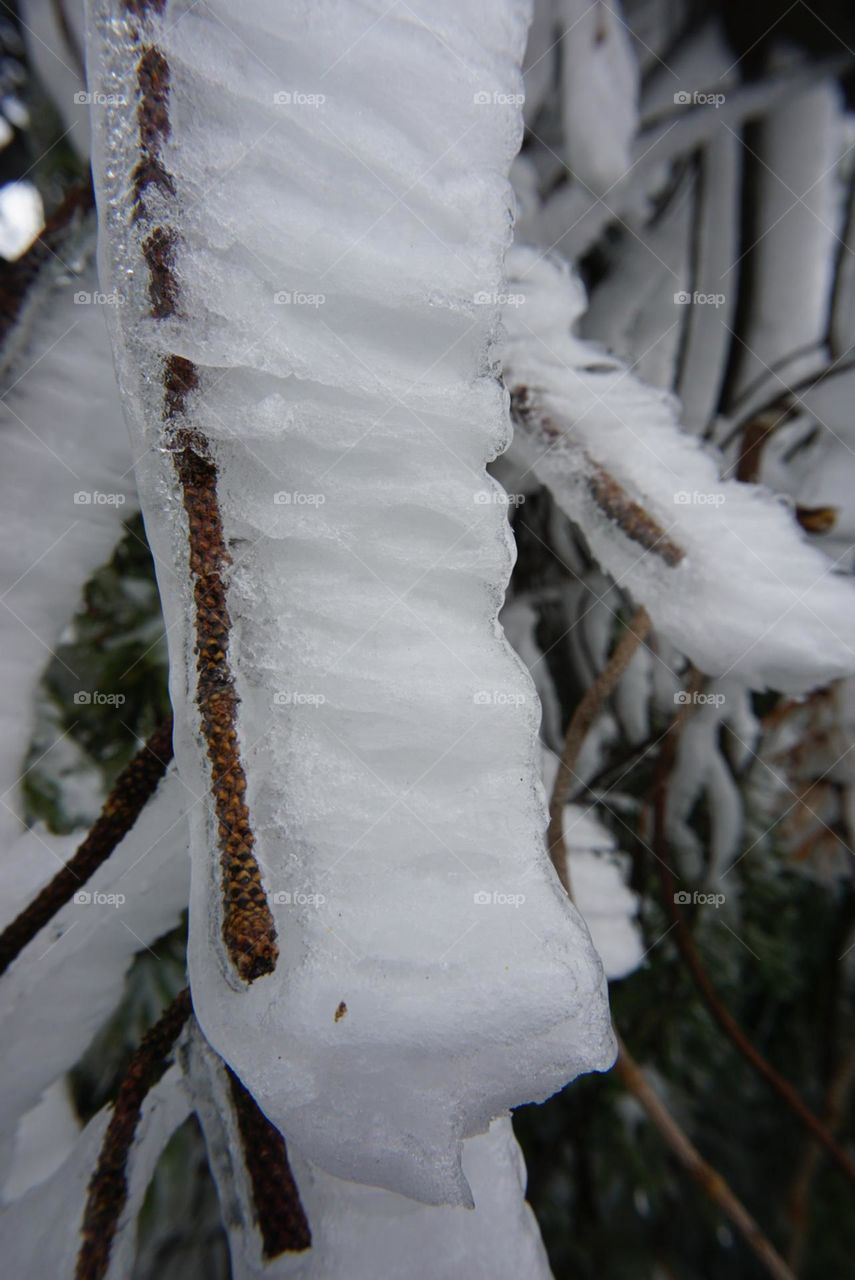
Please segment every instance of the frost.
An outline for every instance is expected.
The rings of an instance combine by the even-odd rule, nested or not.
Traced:
[[[836,563],[806,543],[785,505],[758,487],[720,478],[716,456],[679,430],[676,401],[642,383],[626,366],[571,332],[586,308],[583,287],[567,268],[522,246],[510,254],[509,289],[526,298],[525,304],[506,308],[505,379],[515,402],[519,444],[528,450],[529,465],[583,531],[598,562],[649,611],[657,629],[707,674],[736,676],[752,687],[802,691],[850,672],[855,666],[855,588],[836,571]]]
[[[628,887],[629,861],[627,855],[617,852],[617,841],[595,816],[593,810],[579,805],[567,805],[564,817],[564,838],[568,853],[568,871],[575,901],[589,928],[596,948],[603,962],[607,978],[611,981],[626,977],[640,966],[646,952],[637,920],[638,898]]]
[[[543,850],[544,807],[535,772],[538,699],[496,621],[513,556],[504,495],[483,469],[509,439],[494,350],[511,195],[506,176],[521,133],[519,70],[527,13],[524,3],[448,4],[301,9],[284,21],[280,6],[258,0],[237,12],[219,2],[180,10],[180,21],[146,16],[147,67],[137,114],[138,28],[101,1],[92,8],[92,92],[126,92],[134,107],[96,120],[95,167],[103,219],[102,288],[129,291],[114,334],[138,463],[137,474],[169,629],[177,763],[194,795],[212,792],[210,759],[219,763],[211,804],[191,811],[192,883],[189,962],[195,1010],[204,1032],[301,1155],[336,1176],[386,1187],[434,1204],[469,1202],[461,1145],[515,1103],[545,1098],[581,1071],[607,1068],[614,1054],[602,971],[583,923],[562,894]],[[168,134],[145,92],[169,67]],[[230,876],[246,867],[249,908],[236,908]],[[149,167],[138,168],[141,119]],[[188,536],[198,591],[188,575]],[[198,670],[194,646],[206,635]]]

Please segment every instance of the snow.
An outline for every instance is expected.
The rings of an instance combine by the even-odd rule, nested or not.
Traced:
[[[129,290],[113,336],[139,463],[137,473],[169,628],[177,758],[182,778],[200,796],[211,786],[194,703],[193,614],[182,503],[162,436],[161,356],[175,352],[195,361],[200,381],[186,417],[212,444],[224,533],[234,561],[228,577],[229,660],[240,702],[236,725],[255,849],[281,949],[275,972],[244,985],[224,951],[216,821],[202,804],[191,812],[193,871],[189,961],[195,1009],[204,1031],[297,1151],[329,1173],[438,1204],[470,1202],[461,1144],[514,1104],[547,1097],[579,1072],[609,1067],[614,1053],[602,970],[582,921],[561,891],[544,851],[545,804],[535,771],[538,698],[496,621],[513,557],[504,495],[484,467],[507,443],[510,426],[494,363],[503,256],[510,235],[508,168],[521,136],[519,69],[528,8],[523,3],[411,4],[403,14],[376,3],[298,11],[284,24],[280,7],[258,0],[237,12],[219,2],[148,21],[171,69],[171,131],[161,150],[177,196],[147,187],[144,199],[161,226],[178,217],[185,238],[174,249],[180,313],[153,322],[141,245],[150,225],[129,219],[128,177],[136,162],[136,112],[96,121],[95,168],[103,219],[102,288]],[[138,52],[130,27],[96,3],[89,60],[95,92],[133,86]]]
[[[54,1174],[0,1210],[0,1247],[7,1273],[23,1280],[72,1277],[80,1241],[80,1228],[88,1184],[99,1154],[110,1117],[110,1108],[104,1108],[86,1125],[65,1161]],[[189,1101],[177,1068],[172,1066],[147,1095],[142,1108],[135,1141],[127,1166],[128,1196],[112,1247],[107,1280],[125,1280],[131,1273],[137,1218],[156,1163],[172,1134],[188,1116]]]
[[[0,681],[0,841],[7,845],[17,832],[18,783],[34,726],[34,691],[61,634],[80,602],[82,587],[94,571],[109,558],[135,502],[130,453],[106,333],[104,307],[75,301],[75,297],[97,295],[92,227],[60,249],[61,259],[49,255],[49,265],[33,283],[19,321],[6,338],[0,374],[3,395],[0,410],[3,466],[0,470],[0,503],[4,525],[3,571],[0,577],[0,649],[3,655],[3,677]]]
[[[786,505],[758,487],[720,478],[720,460],[679,429],[677,401],[643,384],[627,367],[571,332],[585,308],[583,287],[567,266],[525,247],[515,247],[509,258],[509,289],[526,302],[506,309],[505,383],[523,396],[517,414],[518,442],[529,449],[529,465],[583,532],[598,563],[650,613],[657,630],[706,674],[735,676],[751,687],[801,692],[854,670],[855,588],[831,560],[806,542]]]
[[[126,972],[134,955],[176,925],[189,899],[186,812],[194,802],[172,768],[128,835],[86,885],[87,901],[72,901],[32,940],[5,975],[0,989],[0,1077],[0,1144],[11,1145],[19,1119],[36,1104],[43,1091],[72,1067],[120,1000]],[[29,830],[9,850],[3,905],[3,926],[50,880],[80,842],[81,834],[59,837]]]

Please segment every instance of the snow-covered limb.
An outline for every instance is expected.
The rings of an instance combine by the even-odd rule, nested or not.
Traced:
[[[205,1033],[295,1149],[332,1173],[441,1203],[468,1201],[460,1144],[513,1104],[547,1096],[580,1071],[608,1067],[614,1054],[602,972],[583,922],[561,893],[543,852],[544,801],[534,772],[538,700],[496,621],[513,555],[503,495],[483,469],[508,440],[508,422],[494,363],[503,254],[510,234],[508,166],[521,134],[519,69],[528,9],[520,2],[415,4],[398,13],[373,2],[288,12],[271,3],[132,6],[98,0],[91,9],[92,92],[128,96],[134,108],[99,113],[94,161],[102,214],[104,286],[129,289],[116,331],[119,373],[140,461],[138,476],[169,626],[178,767],[194,790],[210,791],[217,814],[194,810],[190,964],[195,1010]],[[263,966],[246,968],[229,918],[247,873],[253,920],[267,940]]]
[[[0,1248],[7,1273],[21,1280],[66,1280],[75,1274],[75,1263],[80,1245],[80,1228],[89,1180],[110,1121],[110,1108],[104,1108],[92,1119],[80,1135],[67,1159],[54,1174],[0,1210]],[[172,1066],[147,1096],[137,1128],[136,1140],[127,1169],[127,1202],[113,1245],[107,1280],[126,1280],[131,1273],[138,1215],[156,1163],[171,1136],[189,1114],[189,1101],[178,1068]]]
[[[0,983],[0,1073],[4,1082],[0,1100],[0,1138],[10,1142],[18,1121],[38,1100],[45,1087],[69,1071],[118,1002],[132,956],[176,925],[189,899],[186,813],[193,800],[173,770],[116,851],[87,884],[80,901],[71,902],[25,949]],[[53,875],[79,844],[79,836],[56,837],[34,830],[21,837],[10,852],[10,866],[15,868],[16,881],[7,872],[4,911],[11,919]]]
[[[855,588],[821,552],[807,545],[785,505],[758,487],[720,479],[716,457],[679,430],[676,401],[640,382],[624,365],[572,332],[585,307],[584,289],[568,267],[521,246],[509,255],[510,296],[526,300],[506,308],[505,380],[511,392],[519,438],[528,447],[530,466],[584,532],[596,560],[637,600],[647,607],[657,629],[702,670],[713,675],[733,674],[752,687],[802,691],[855,670]]]

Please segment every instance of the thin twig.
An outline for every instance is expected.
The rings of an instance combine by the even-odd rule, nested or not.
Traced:
[[[109,1268],[111,1249],[121,1215],[127,1200],[127,1163],[146,1096],[164,1075],[173,1046],[192,1011],[189,988],[184,988],[145,1036],[132,1058],[120,1085],[96,1167],[89,1184],[81,1229],[82,1242],[78,1256],[75,1274],[76,1280],[103,1280]]]
[[[310,1228],[290,1166],[285,1139],[262,1111],[251,1094],[232,1070],[226,1067],[246,1167],[252,1189],[253,1205],[262,1242],[265,1259],[270,1260],[286,1253],[302,1252],[310,1248],[312,1241]]]
[[[616,1064],[616,1071],[627,1088],[640,1103],[666,1143],[686,1170],[695,1180],[712,1202],[720,1208],[749,1246],[771,1276],[778,1280],[795,1280],[795,1274],[779,1254],[722,1176],[705,1160],[665,1106],[642,1072],[640,1067],[618,1036],[619,1053]]]
[[[810,1204],[811,1188],[819,1167],[822,1148],[815,1140],[809,1139],[806,1144],[803,1157],[794,1179],[789,1197],[789,1210],[792,1226],[787,1260],[796,1272],[800,1269],[810,1223]],[[830,1133],[834,1133],[843,1118],[855,1080],[855,1043],[841,1060],[828,1083],[823,1112],[823,1118]]]
[[[563,814],[575,778],[574,767],[587,733],[607,699],[615,688],[634,654],[646,637],[650,628],[650,619],[645,609],[641,606],[634,614],[606,665],[576,707],[567,730],[561,759],[550,799],[547,844],[554,867],[566,891],[572,896],[563,830]]]
[[[682,911],[678,905],[674,876],[668,864],[669,850],[666,823],[668,779],[675,755],[677,742],[685,714],[678,714],[669,731],[659,758],[657,781],[654,792],[654,829],[653,846],[666,909],[672,918],[677,946],[701,996],[714,1020],[742,1055],[797,1117],[805,1128],[825,1147],[840,1170],[855,1184],[855,1162],[840,1146],[816,1114],[809,1108],[795,1088],[781,1075],[755,1046],[722,1001],[700,957]]]
[[[131,829],[165,773],[173,754],[172,739],[172,718],[168,717],[156,730],[119,775],[105,802],[100,815],[74,855],[16,918],[0,934],[0,975],[4,972],[38,933],[91,877],[108,858]]]

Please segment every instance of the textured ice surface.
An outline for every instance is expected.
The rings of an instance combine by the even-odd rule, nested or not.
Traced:
[[[106,307],[98,304],[92,229],[61,248],[68,271],[54,258],[31,287],[18,322],[7,335],[0,361],[0,441],[3,463],[0,473],[0,507],[3,523],[3,567],[0,576],[0,648],[3,665],[0,696],[0,837],[6,843],[21,827],[13,815],[19,778],[32,731],[35,688],[60,636],[80,602],[83,585],[94,570],[109,558],[135,500],[130,456],[104,318]]]
[[[194,361],[200,385],[184,407],[186,425],[209,441],[232,568],[228,575],[229,661],[240,699],[237,723],[252,830],[281,949],[276,973],[244,986],[223,954],[217,826],[203,803],[194,808],[190,964],[195,1010],[207,1036],[302,1155],[335,1174],[439,1203],[468,1201],[460,1144],[513,1104],[546,1097],[581,1071],[606,1068],[614,1056],[602,971],[583,923],[562,893],[543,850],[544,802],[534,769],[538,699],[496,621],[513,554],[503,494],[484,466],[508,441],[507,413],[493,364],[504,251],[510,235],[508,168],[521,134],[519,69],[527,15],[524,3],[324,4],[288,9],[257,0],[236,11],[221,3],[166,6],[162,19],[147,17],[144,38],[168,62],[170,131],[159,152],[173,184],[149,184],[142,199],[148,214],[131,222],[129,179],[138,159],[136,111],[98,113],[95,164],[103,222],[103,287],[129,290],[118,328],[118,362],[140,463],[137,471],[170,631],[177,757],[184,780],[201,795],[211,788],[194,699],[193,608],[187,571],[187,533],[171,460],[163,450],[163,356],[175,352]],[[134,89],[141,46],[132,25],[99,0],[92,10],[92,92]],[[140,248],[155,223],[172,228],[176,315],[150,320],[150,269]]]
[[[0,989],[0,1150],[5,1158],[18,1121],[37,1102],[43,1090],[71,1068],[120,999],[126,971],[134,954],[176,925],[189,895],[186,809],[194,802],[172,768],[128,835],[87,884],[82,900],[69,903],[29,945],[6,973]],[[11,846],[1,920],[4,927],[60,867],[80,842],[80,836],[55,837],[31,830]]]
[[[312,1231],[312,1248],[301,1254],[264,1262],[254,1216],[249,1181],[240,1154],[240,1140],[224,1071],[200,1036],[195,1035],[182,1058],[201,1123],[224,1217],[231,1223],[230,1242],[234,1280],[259,1280],[290,1276],[306,1280],[456,1280],[462,1273],[476,1280],[546,1280],[551,1274],[535,1218],[525,1199],[525,1166],[508,1116],[495,1119],[487,1133],[464,1142],[462,1163],[476,1207],[426,1206],[389,1191],[337,1179],[290,1151],[290,1163]]]
[[[855,669],[855,587],[828,557],[806,543],[786,505],[758,487],[720,478],[717,458],[679,430],[675,400],[643,384],[622,364],[572,332],[585,306],[584,288],[566,266],[521,246],[509,255],[509,293],[526,301],[506,309],[505,379],[509,388],[528,390],[531,408],[523,431],[532,468],[585,533],[594,556],[649,611],[658,630],[707,674],[736,676],[752,687],[804,691]]]

